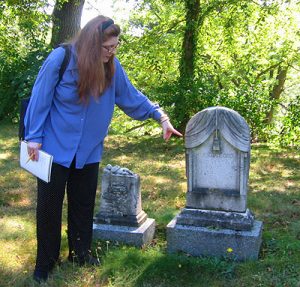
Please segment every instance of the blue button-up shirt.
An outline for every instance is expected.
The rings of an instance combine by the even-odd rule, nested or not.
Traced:
[[[123,110],[126,114],[135,119],[140,120],[151,118],[159,120],[162,114],[158,105],[154,104],[131,84],[119,61],[115,57],[115,72],[111,84],[99,98],[90,97],[88,104],[80,103],[77,86],[78,76],[78,72],[75,47],[72,47],[70,61],[66,70],[58,86],[59,70],[63,60],[65,52],[63,48],[59,47],[51,52],[45,61],[38,75],[32,91],[31,99],[25,117],[25,139],[28,141],[37,142],[42,144],[42,149],[50,154],[54,157],[53,161],[68,168],[76,155],[76,168],[81,168],[86,164],[100,162],[103,149],[103,143],[108,131],[109,126],[112,118],[115,104]]]

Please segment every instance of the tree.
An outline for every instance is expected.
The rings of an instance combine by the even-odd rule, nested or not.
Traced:
[[[85,0],[56,0],[56,2],[53,13],[52,17],[53,23],[51,43],[51,46],[54,47],[61,43],[65,42],[76,35],[80,28],[80,24],[82,12],[83,7]]]
[[[155,93],[158,100],[171,114],[177,125],[183,130],[190,117],[198,111],[208,106],[217,105],[222,105],[236,110],[244,116],[251,127],[253,138],[265,138],[269,128],[267,123],[279,125],[271,120],[280,113],[279,109],[283,100],[289,98],[288,94],[283,97],[284,88],[291,72],[295,73],[296,69],[290,69],[293,65],[298,67],[299,49],[298,21],[300,5],[296,0],[286,1],[280,0],[262,1],[210,0],[201,1],[197,0],[174,1],[168,0],[141,0],[130,21],[131,26],[143,31],[139,36],[125,34],[125,44],[121,49],[127,53],[121,55],[122,59],[129,68],[130,74],[140,87],[151,93]],[[126,46],[126,42],[130,43],[130,49]]]
[[[252,129],[253,138],[267,139],[271,125],[278,125],[278,122],[272,122],[275,113],[282,113],[279,109],[284,99],[282,95],[285,83],[293,63],[297,63],[299,42],[297,40],[297,15],[299,15],[299,5],[294,0],[287,3],[281,3],[281,1],[274,1],[265,5],[255,2],[243,3],[243,5],[233,5],[229,7],[224,7],[213,15],[205,24],[204,30],[210,32],[205,40],[209,49],[199,58],[197,67],[205,67],[206,71],[213,76],[219,87],[218,100],[217,104],[231,107],[238,111],[246,118]],[[208,60],[209,66],[204,62]]]
[[[195,66],[197,51],[197,47],[199,31],[200,26],[199,23],[200,18],[202,9],[199,0],[185,0],[185,11],[186,9],[185,18],[185,25],[184,36],[182,46],[182,55],[180,61],[180,77],[183,82],[187,79],[194,79]]]
[[[28,96],[40,63],[46,49],[45,44],[46,39],[49,28],[50,18],[44,10],[48,5],[46,0],[21,0],[7,1],[1,2],[0,7],[1,11],[0,16],[0,104],[0,119],[12,119],[17,118],[19,98]]]

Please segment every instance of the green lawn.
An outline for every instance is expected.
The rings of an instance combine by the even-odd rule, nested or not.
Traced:
[[[273,148],[263,145],[252,145],[250,173],[250,192],[248,196],[248,206],[258,219],[264,221],[263,242],[258,262],[233,262],[227,259],[205,258],[194,258],[184,254],[170,255],[166,254],[166,226],[185,204],[186,185],[184,143],[182,139],[173,139],[168,143],[164,143],[160,136],[137,136],[133,134],[121,135],[114,134],[107,138],[105,155],[99,170],[108,164],[125,166],[141,176],[141,187],[143,208],[150,218],[155,218],[157,224],[155,237],[152,244],[141,249],[121,245],[111,242],[93,242],[93,253],[100,258],[102,265],[98,268],[80,268],[67,262],[66,218],[64,214],[62,249],[61,254],[62,264],[56,268],[46,284],[41,286],[95,286],[154,287],[177,286],[183,287],[196,286],[271,286],[300,287],[300,160],[299,151]],[[0,128],[0,286],[36,286],[31,277],[34,266],[36,248],[35,235],[35,207],[36,195],[34,178],[18,167],[18,149],[17,126],[1,122]],[[99,189],[96,205],[96,213],[99,205]]]

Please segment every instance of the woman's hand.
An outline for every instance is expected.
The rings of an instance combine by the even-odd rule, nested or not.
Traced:
[[[170,138],[172,134],[174,134],[178,136],[183,136],[180,132],[175,129],[174,128],[169,120],[167,120],[169,119],[165,120],[161,123],[163,131],[163,137],[165,141],[168,141]]]
[[[39,155],[39,149],[41,148],[41,144],[40,143],[32,142],[28,142],[27,147],[28,154],[30,159],[33,161],[38,161]]]

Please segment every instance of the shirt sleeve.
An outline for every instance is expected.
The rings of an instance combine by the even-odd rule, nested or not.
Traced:
[[[51,52],[43,64],[39,72],[32,90],[30,101],[27,109],[24,121],[25,127],[25,140],[32,141],[42,143],[43,137],[44,124],[51,108],[52,102],[54,96],[55,90],[59,77],[59,72],[64,56],[65,52],[63,48],[59,47]]]
[[[117,59],[115,59],[115,81],[116,101],[116,105],[121,109],[129,116],[134,119],[139,120],[145,120],[149,118],[153,118],[157,121],[159,121],[163,113],[158,104],[153,103],[143,94],[134,87],[131,83],[126,73],[121,65]]]

